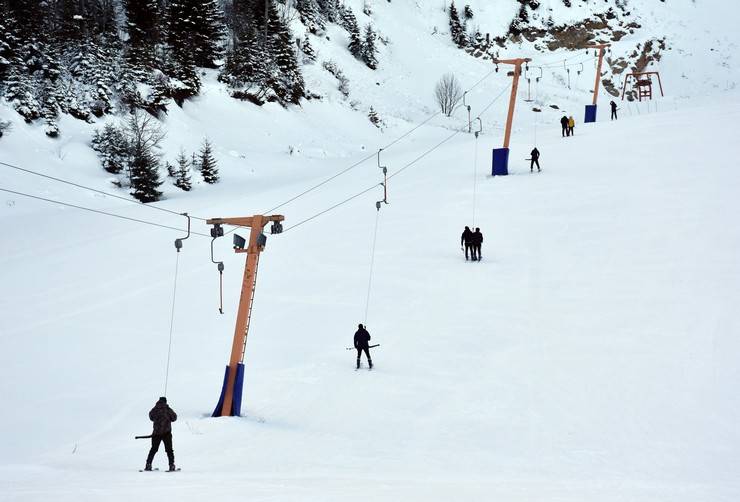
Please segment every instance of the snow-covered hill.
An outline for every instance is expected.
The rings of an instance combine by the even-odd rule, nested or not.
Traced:
[[[740,326],[731,309],[740,288],[737,170],[726,160],[740,153],[733,135],[740,116],[732,9],[723,2],[630,2],[630,19],[643,27],[614,44],[613,56],[625,55],[649,38],[667,38],[659,64],[668,97],[648,105],[623,104],[619,122],[605,122],[606,92],[601,94],[600,123],[576,126],[576,137],[562,139],[556,123],[564,111],[580,120],[594,77],[591,61],[569,91],[564,70],[548,68],[529,105],[519,100],[509,178],[489,177],[490,149],[500,146],[508,77],[451,45],[442,2],[374,2],[372,19],[388,40],[375,73],[351,59],[337,27],[315,43],[320,61],[335,60],[350,80],[351,97],[345,101],[320,63],[305,68],[308,86],[326,97],[287,110],[272,103],[259,107],[233,100],[209,72],[202,95],[167,114],[165,150],[172,159],[181,146],[191,150],[208,134],[215,146],[223,180],[187,194],[167,185],[161,207],[202,217],[246,215],[268,210],[387,145],[382,160],[392,175],[468,124],[462,108],[450,119],[437,117],[398,142],[393,142],[436,111],[431,90],[442,72],[454,71],[467,89],[474,116],[484,111],[482,137],[459,133],[390,180],[388,205],[381,210],[367,323],[378,347],[373,372],[353,372],[354,355],[344,350],[365,311],[378,188],[296,228],[290,227],[382,180],[374,158],[277,211],[286,216],[287,233],[270,237],[262,262],[247,354],[243,417],[211,419],[231,343],[243,263],[226,238],[216,242],[216,259],[225,261],[225,315],[218,314],[218,277],[206,237],[193,234],[180,254],[168,398],[181,417],[173,429],[179,474],[140,474],[148,446],[132,437],[150,431],[146,413],[163,390],[178,232],[0,193],[3,253],[0,257],[0,431],[0,500],[175,500],[471,500],[736,501],[740,495],[737,382]],[[0,140],[0,161],[113,192],[88,143],[94,126],[66,117],[57,140],[45,137],[40,125],[26,125],[4,104],[0,114],[14,129]],[[184,229],[185,219],[0,166],[0,187]],[[482,32],[506,31],[517,5],[470,0]],[[500,49],[500,57],[524,55],[545,66],[589,58],[565,49],[544,55],[526,41]],[[482,263],[464,263],[456,241],[464,224],[480,225],[485,235]],[[554,0],[540,2],[557,24],[575,21],[603,3],[574,1],[571,10]],[[524,159],[535,143],[542,152],[543,173],[531,175]],[[371,105],[387,124],[381,132],[365,118]],[[195,220],[194,231],[207,234],[206,226]]]

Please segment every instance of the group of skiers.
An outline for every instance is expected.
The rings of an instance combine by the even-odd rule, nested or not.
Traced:
[[[475,232],[471,231],[470,227],[466,226],[461,236],[461,246],[464,246],[465,257],[466,261],[470,260],[475,261],[480,261],[482,257],[481,251],[483,240],[483,236],[480,230],[480,228],[476,227]]]

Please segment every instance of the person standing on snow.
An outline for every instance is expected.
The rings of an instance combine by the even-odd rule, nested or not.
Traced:
[[[571,115],[568,120],[568,132],[569,136],[575,135],[574,134],[575,120],[573,116]]]
[[[369,352],[369,342],[371,338],[369,333],[362,324],[359,324],[356,332],[354,336],[354,346],[357,351],[357,358],[356,369],[360,369],[360,361],[362,352],[365,352],[370,370],[374,367]]]
[[[480,228],[477,227],[472,237],[473,257],[472,256],[473,261],[481,261],[481,249],[483,240],[483,236],[481,232],[480,233]]]
[[[569,121],[568,117],[564,115],[561,119],[560,121],[562,129],[562,136],[565,137],[570,135],[569,130]]]
[[[611,120],[616,120],[617,118],[617,104],[612,100],[611,102],[610,100],[611,114]]]
[[[472,239],[473,233],[467,225],[464,230],[461,236],[461,246],[464,246],[465,256],[466,261],[468,261],[469,252],[473,250],[471,249],[472,243]]]
[[[171,423],[177,420],[177,414],[168,406],[166,397],[160,397],[154,407],[149,413],[149,417],[153,424],[152,440],[151,447],[146,462],[145,471],[152,471],[152,462],[161,442],[164,442],[165,449],[169,460],[169,471],[176,471],[172,440],[172,434]]]
[[[538,160],[540,156],[540,154],[539,150],[535,147],[531,152],[530,172],[533,172],[533,168],[535,164],[538,168],[538,172],[540,172],[541,171],[539,162]]]

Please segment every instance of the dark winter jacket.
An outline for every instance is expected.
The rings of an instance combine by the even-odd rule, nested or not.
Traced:
[[[157,402],[154,408],[149,413],[149,417],[153,424],[153,435],[162,435],[171,432],[171,423],[177,420],[177,415],[165,402]]]
[[[481,232],[477,231],[473,233],[472,238],[472,244],[477,246],[482,245],[483,241],[483,236]]]
[[[364,348],[368,348],[371,337],[368,331],[363,328],[357,330],[354,336],[354,346],[359,349]]]
[[[540,155],[539,149],[535,148],[531,151],[531,159],[534,160],[538,160]]]
[[[617,104],[613,101],[610,102],[611,109],[612,111],[616,111],[617,107]]]
[[[461,236],[461,244],[470,245],[473,233],[467,226]]]
[[[569,124],[569,120],[567,116],[563,116],[560,121],[563,128],[567,128]]]

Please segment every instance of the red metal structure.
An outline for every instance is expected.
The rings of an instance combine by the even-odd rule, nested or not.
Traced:
[[[636,91],[639,102],[644,99],[649,100],[653,100],[652,77],[653,75],[657,77],[661,97],[664,96],[662,85],[659,72],[654,71],[652,72],[633,72],[626,75],[623,86],[622,96],[621,99],[624,100],[626,92],[627,85],[631,78],[634,80],[633,85]]]

